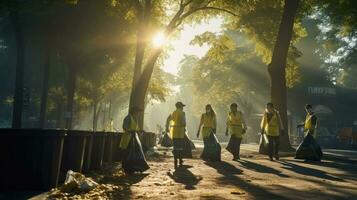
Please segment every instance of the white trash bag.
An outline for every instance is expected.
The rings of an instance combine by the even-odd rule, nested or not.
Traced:
[[[69,170],[67,173],[66,178],[64,184],[61,189],[63,191],[69,192],[73,190],[74,189],[78,189],[82,191],[89,191],[98,186],[98,183],[89,178],[86,178],[83,174],[76,172],[71,171],[73,170]]]

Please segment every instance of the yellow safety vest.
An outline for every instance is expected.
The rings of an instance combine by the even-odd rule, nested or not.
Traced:
[[[127,149],[129,143],[131,138],[131,133],[134,132],[139,131],[139,127],[136,118],[129,114],[127,117],[130,117],[130,123],[128,129],[122,134],[120,144],[120,148],[123,149]]]
[[[201,123],[203,124],[202,131],[202,137],[204,138],[208,137],[213,130],[214,129],[216,128],[216,116],[208,113],[203,113],[201,117]]]
[[[170,134],[172,138],[176,139],[180,138],[184,138],[185,132],[185,114],[182,110],[178,109],[171,114],[170,119],[171,119],[170,124]]]
[[[237,138],[242,138],[243,126],[242,114],[239,110],[238,112],[229,112],[227,121],[227,125],[229,129],[229,133]]]
[[[268,121],[268,116],[267,118],[268,113],[266,112],[265,112],[263,117],[262,122],[261,128],[264,129],[265,133],[270,136],[278,136],[280,135],[280,131],[279,124],[280,123],[277,111],[273,111],[273,115],[269,122]]]
[[[313,126],[312,122],[312,118],[314,115],[313,113],[312,115],[308,113],[305,120],[304,129],[306,133],[307,133],[309,130],[311,134],[315,137],[316,137],[316,133],[315,128],[316,130],[317,122],[315,126]]]

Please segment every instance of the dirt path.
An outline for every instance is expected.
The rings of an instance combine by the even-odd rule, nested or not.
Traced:
[[[159,150],[160,156],[149,159],[151,169],[147,173],[147,175],[137,175],[136,180],[132,182],[125,196],[121,196],[126,199],[325,199],[357,199],[357,167],[356,163],[346,163],[328,160],[321,163],[307,163],[295,160],[290,157],[284,157],[278,162],[272,162],[266,159],[266,157],[259,155],[243,147],[242,160],[238,162],[231,161],[231,157],[225,149],[222,153],[223,162],[208,163],[198,159],[199,153],[196,151],[195,155],[196,159],[190,159],[185,161],[185,166],[177,170],[173,170],[173,162],[169,151],[165,150]]]
[[[347,160],[343,157],[326,156],[322,163],[308,163],[293,159],[291,155],[285,155],[277,162],[271,162],[265,156],[257,154],[257,145],[242,145],[241,162],[231,161],[231,156],[226,150],[222,150],[222,162],[205,162],[199,159],[201,148],[194,151],[194,159],[186,159],[184,167],[174,170],[171,151],[167,149],[159,149],[152,155],[147,157],[151,169],[143,174],[124,176],[118,165],[114,165],[93,174],[88,174],[101,185],[88,193],[58,194],[50,199],[95,199],[99,200],[106,199],[163,199],[167,200],[188,199],[294,199],[302,200],[313,199],[329,200],[336,199],[357,199],[357,160]],[[46,193],[32,199],[36,200],[45,199]]]

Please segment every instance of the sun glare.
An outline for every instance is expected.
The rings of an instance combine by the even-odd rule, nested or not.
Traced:
[[[160,33],[157,33],[153,39],[153,45],[156,47],[160,47],[164,45],[165,44],[167,39],[164,33],[162,32],[158,32]]]

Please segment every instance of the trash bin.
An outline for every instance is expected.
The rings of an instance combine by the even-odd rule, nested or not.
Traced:
[[[104,163],[111,164],[113,161],[113,143],[114,133],[112,132],[108,132],[106,133],[105,144],[104,150],[103,161]]]
[[[84,159],[86,143],[87,143],[87,139],[90,135],[90,131],[69,130],[67,131],[67,135],[65,138],[63,148],[63,153],[61,166],[60,177],[60,183],[64,182],[68,170],[71,170],[77,172],[82,172],[83,163]]]
[[[1,159],[0,169],[2,174],[0,180],[0,190],[44,190],[57,187],[61,163],[64,138],[67,135],[65,130],[33,129],[0,129],[0,155]]]
[[[93,132],[88,132],[90,133],[87,138],[87,142],[86,143],[84,156],[83,165],[82,169],[83,173],[86,173],[90,171],[91,161],[92,154],[93,138]]]
[[[91,155],[90,170],[97,170],[102,168],[104,151],[105,144],[106,134],[105,132],[96,132],[92,134],[92,150]]]
[[[112,151],[113,153],[113,162],[120,162],[122,159],[122,155],[121,151],[119,147],[121,138],[121,134],[123,133],[115,132],[113,135],[113,147],[112,145],[113,149]]]
[[[156,134],[151,132],[142,132],[144,133],[140,134],[140,137],[139,137],[144,151],[146,151],[151,148],[153,148],[156,144]]]

